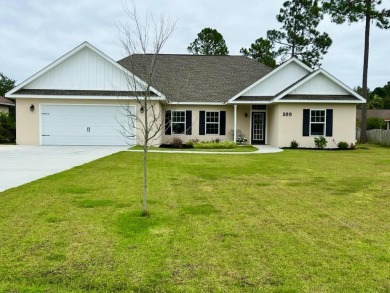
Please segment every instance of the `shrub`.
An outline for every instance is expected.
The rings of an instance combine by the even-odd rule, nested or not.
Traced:
[[[339,149],[345,150],[349,148],[349,144],[347,142],[341,141],[337,144],[337,145]]]
[[[297,149],[299,147],[299,143],[295,140],[292,140],[290,144],[290,147],[293,149]]]
[[[14,143],[16,138],[16,128],[15,117],[6,113],[4,113],[0,112],[0,143]]]
[[[349,147],[349,148],[353,150],[356,149],[356,145],[353,143],[351,143]]]
[[[179,137],[173,137],[172,140],[171,144],[173,148],[182,148],[183,146],[183,140]]]
[[[230,141],[217,142],[213,141],[201,141],[203,142],[198,142],[193,144],[194,148],[201,149],[232,149],[236,147],[238,145],[234,142]]]
[[[319,137],[315,137],[314,140],[315,146],[319,149],[323,149],[327,144],[327,139],[326,141],[325,137],[321,136]]]
[[[384,119],[376,117],[371,117],[367,119],[367,130],[376,129],[385,129],[386,127],[386,123]]]
[[[194,144],[199,142],[199,139],[191,139],[187,141],[186,144],[189,148],[193,148]]]

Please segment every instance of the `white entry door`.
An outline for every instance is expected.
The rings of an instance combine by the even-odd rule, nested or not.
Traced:
[[[96,105],[41,105],[41,145],[130,145],[135,144],[134,133],[135,135],[134,124],[130,122],[125,110],[120,106]],[[129,111],[135,114],[135,106],[130,106]],[[127,139],[123,134],[124,130],[127,135]]]

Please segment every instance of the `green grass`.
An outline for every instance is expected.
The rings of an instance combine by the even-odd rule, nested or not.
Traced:
[[[187,151],[194,152],[254,152],[258,150],[257,148],[250,145],[238,145],[238,146],[232,149],[212,149],[192,148],[184,149],[178,148],[166,148],[154,147],[150,147],[149,150],[156,151],[176,152],[180,151],[181,152],[189,152]],[[138,146],[131,147],[130,150],[143,150],[143,146],[137,145]]]
[[[0,292],[205,292],[390,292],[390,149],[367,144],[368,148],[351,151],[336,151],[287,150],[277,154],[225,156],[227,155],[149,153],[150,191],[149,196],[150,218],[141,217],[142,153],[122,152],[82,166],[0,193]]]

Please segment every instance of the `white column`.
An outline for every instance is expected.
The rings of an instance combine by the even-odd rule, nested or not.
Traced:
[[[233,136],[234,142],[236,142],[237,136],[237,106],[235,103],[234,108],[234,123]]]

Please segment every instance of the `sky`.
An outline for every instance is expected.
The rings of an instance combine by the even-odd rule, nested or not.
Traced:
[[[113,59],[118,60],[125,56],[119,40],[118,25],[126,23],[127,17],[123,7],[123,0],[0,0],[0,72],[20,83],[34,74],[86,40]],[[174,33],[163,48],[162,53],[177,53],[186,54],[188,46],[202,29],[208,27],[216,29],[223,35],[231,55],[238,55],[242,47],[248,48],[257,38],[266,36],[266,31],[270,29],[279,29],[281,25],[275,19],[285,0],[196,0],[133,0],[142,19],[148,13],[156,17],[163,13],[172,19],[177,21]],[[364,34],[364,23],[337,25],[326,19],[319,25],[319,30],[327,32],[333,40],[332,45],[322,61],[323,68],[350,87],[361,86],[363,62]],[[382,30],[372,25],[370,44],[370,51],[368,85],[372,90],[376,87],[385,85],[390,79],[390,30]],[[390,0],[383,0],[381,7],[390,8]]]

